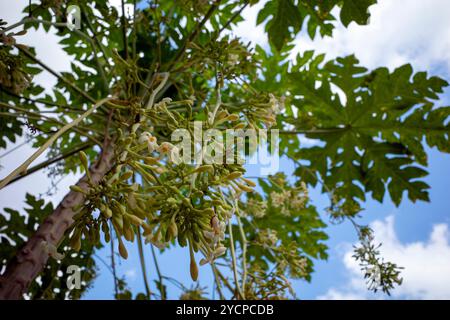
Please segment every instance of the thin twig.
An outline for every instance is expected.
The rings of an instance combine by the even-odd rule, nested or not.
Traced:
[[[0,107],[9,108],[20,112],[26,115],[25,119],[26,118],[28,118],[40,120],[44,119],[48,121],[53,122],[62,126],[66,126],[66,123],[60,121],[54,118],[32,111],[19,107],[7,104],[0,102]],[[72,129],[81,135],[84,136],[93,142],[100,145],[101,144],[99,140],[89,134],[88,135],[89,130],[93,130],[95,129],[82,127],[80,125],[80,128],[75,127],[73,128]]]
[[[40,65],[40,66],[53,75],[61,81],[63,82],[75,91],[91,102],[95,104],[95,99],[93,98],[87,93],[59,74],[44,63],[38,59],[27,49],[26,49],[22,46],[18,47],[17,48],[29,58]]]
[[[113,275],[114,285],[115,297],[119,296],[118,295],[118,283],[116,270],[115,259],[114,239],[114,236],[112,230],[113,230],[113,226],[111,220],[110,221],[110,234],[111,254],[111,267]]]
[[[91,47],[92,47],[97,66],[97,70],[101,76],[104,86],[107,91],[108,85],[106,77],[104,73],[103,67],[100,62],[97,55],[97,50],[96,45],[92,39],[89,36],[77,29],[67,29],[80,36],[90,43]],[[50,25],[56,27],[67,27],[67,23],[59,22],[53,22],[45,20],[35,18],[31,17],[32,18],[26,18],[7,29],[9,29],[14,26],[14,28],[26,23],[37,23],[46,25]],[[5,31],[6,30],[1,30],[0,35]],[[105,55],[105,60],[107,60],[106,57]]]
[[[72,122],[67,124],[60,129],[49,139],[31,156],[22,164],[18,167],[5,178],[0,181],[0,189],[7,185],[10,181],[20,174],[24,173],[27,169],[30,164],[37,158],[49,147],[63,134],[75,126],[92,113],[99,107],[112,98],[106,98],[101,100],[97,103],[94,106]]]
[[[161,296],[161,300],[165,300],[166,298],[165,293],[163,287],[163,278],[160,271],[158,262],[156,256],[156,255],[153,244],[152,246],[151,244],[151,250],[155,266],[159,280],[159,283],[158,288],[160,292]]]
[[[221,94],[220,90],[221,90],[220,80],[218,77],[217,72],[216,75],[216,102],[213,110],[211,114],[208,115],[209,119],[209,124],[212,126],[214,124],[217,113],[222,103]]]
[[[124,49],[124,56],[125,60],[128,60],[129,57],[128,48],[127,31],[126,30],[127,26],[125,14],[125,5],[124,0],[121,0],[121,8],[122,12],[121,21],[122,37]]]
[[[28,102],[36,103],[45,105],[49,107],[52,107],[64,109],[74,112],[78,113],[82,113],[85,111],[82,109],[76,108],[69,106],[53,102],[49,102],[41,99],[34,99],[27,97],[18,95],[3,88],[2,87],[3,92],[9,95],[18,99],[22,99]],[[55,111],[51,111],[55,113],[57,112]],[[95,113],[93,116],[97,116]]]
[[[168,69],[171,70],[176,64],[183,55],[189,43],[194,40],[202,28],[210,18],[213,14],[220,4],[221,0],[216,0],[211,6],[208,11],[205,15],[203,19],[199,22],[191,33],[185,40],[182,46],[179,50],[177,54],[170,64]]]
[[[10,150],[6,151],[4,154],[0,155],[0,159],[4,157],[18,149],[27,144],[32,140],[35,138],[33,137],[31,137],[20,144],[14,147]]]
[[[244,296],[241,290],[238,279],[238,274],[236,258],[232,230],[232,226],[230,220],[228,223],[228,228],[230,240],[230,245],[232,260],[233,271],[236,289],[237,292],[239,296],[244,300]]]
[[[219,277],[217,272],[217,268],[213,265],[215,264],[211,264],[211,266],[215,281],[216,285],[217,292],[219,293],[219,296],[221,300],[224,300],[225,298],[221,289],[221,286]]]
[[[219,31],[219,35],[227,28],[228,28],[231,23],[237,18],[248,5],[249,3],[249,1],[245,1],[245,3],[238,11],[233,14],[227,22],[223,25]]]
[[[245,294],[245,290],[247,274],[247,258],[247,241],[243,227],[241,220],[239,215],[236,215],[237,220],[240,233],[242,242],[242,265],[243,273],[241,281],[242,281],[242,289],[244,296]],[[245,295],[244,298],[245,300]]]
[[[145,288],[147,296],[150,300],[152,294],[150,288],[148,281],[146,270],[145,262],[145,258],[143,250],[142,239],[140,232],[140,228],[138,226],[137,230],[136,235],[137,233],[137,239],[139,255],[141,267],[143,278]]]
[[[33,173],[38,171],[51,165],[67,158],[79,152],[89,148],[92,147],[92,143],[86,143],[72,149],[68,152],[53,158],[47,160],[41,163],[30,168],[23,174],[16,177],[10,181],[7,185],[7,186],[24,178],[32,174]]]
[[[284,131],[279,131],[279,134],[289,135],[306,134],[313,134],[330,133],[334,133],[344,131],[342,130],[347,130],[347,128],[326,128],[324,129],[318,129],[304,130]]]

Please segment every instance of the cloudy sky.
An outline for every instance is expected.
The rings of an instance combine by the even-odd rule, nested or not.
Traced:
[[[372,68],[380,66],[397,67],[410,61],[416,71],[425,70],[449,80],[450,76],[450,0],[379,0],[379,4],[371,7],[372,18],[368,26],[351,25],[346,29],[339,25],[335,30],[333,38],[317,39],[313,41],[303,34],[295,42],[297,51],[310,50],[327,54],[328,59],[354,53],[365,67]],[[388,259],[404,267],[404,284],[393,292],[392,298],[409,299],[450,298],[450,246],[448,196],[450,169],[450,157],[430,149],[430,176],[425,180],[432,186],[430,203],[402,204],[398,209],[389,204],[367,203],[362,222],[371,224],[375,231],[377,241],[382,242],[382,253]],[[383,299],[388,297],[380,294],[374,295],[367,291],[357,264],[352,260],[352,244],[357,240],[352,226],[345,224],[336,226],[332,225],[328,228],[330,235],[330,259],[326,262],[318,262],[312,283],[294,282],[298,297],[308,299]],[[22,37],[22,42],[35,47],[40,58],[60,71],[69,70],[70,60],[58,46],[56,37],[41,30]],[[26,191],[35,194],[43,193],[50,187],[46,182],[46,172],[39,172],[0,191],[0,205],[20,209]],[[159,257],[162,271],[189,284],[188,267],[180,267],[179,261],[188,261],[188,252],[176,249]],[[257,7],[257,5],[244,11],[245,22],[239,24],[233,33],[247,40],[266,46],[266,37],[261,26],[255,27]],[[133,289],[144,291],[135,248],[130,248],[130,260],[121,262],[119,270],[127,279]],[[26,5],[27,0],[0,0],[0,17],[10,23],[17,21],[22,17],[20,10]],[[0,151],[1,178],[32,153],[30,147],[23,147],[3,158],[4,151]],[[101,267],[101,274],[87,298],[111,298],[112,286],[111,276],[105,268]],[[77,176],[67,176],[59,184],[59,191],[50,198],[56,204],[62,197],[70,184],[77,180]],[[37,77],[36,81],[50,89],[56,82],[52,76],[45,73]],[[316,189],[311,194],[320,209],[326,206],[326,200]],[[201,285],[211,287],[212,279],[208,272],[201,272]],[[450,104],[450,91],[446,91],[442,98],[442,104]],[[151,257],[147,254],[147,261],[152,277],[154,268]],[[108,260],[109,251],[103,250],[97,254],[104,260]],[[177,297],[178,292],[174,289],[172,297]]]

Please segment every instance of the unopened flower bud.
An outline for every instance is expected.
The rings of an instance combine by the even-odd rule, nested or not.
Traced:
[[[190,263],[190,274],[193,281],[197,281],[198,277],[198,268],[194,258],[192,256]]]
[[[243,173],[236,171],[234,172],[233,172],[229,174],[224,178],[227,180],[233,180],[241,177]]]
[[[227,248],[223,246],[218,247],[214,252],[214,255],[217,257],[222,255],[226,252]]]
[[[122,258],[127,259],[128,257],[128,253],[122,241],[119,238],[119,252],[122,257]]]

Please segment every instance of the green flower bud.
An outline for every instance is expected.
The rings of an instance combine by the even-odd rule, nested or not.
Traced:
[[[130,224],[127,219],[124,219],[123,233],[126,240],[132,242],[134,241],[134,232]]]
[[[233,114],[229,115],[226,119],[226,120],[234,122],[235,121],[239,120],[240,118],[238,114]]]
[[[217,114],[216,118],[217,120],[221,120],[225,118],[229,115],[228,111],[224,110],[222,110]]]
[[[214,256],[218,257],[219,256],[223,255],[226,251],[227,250],[226,247],[223,246],[219,246],[214,252]]]
[[[133,225],[138,226],[142,225],[143,224],[143,220],[134,215],[128,214],[126,214],[126,216]]]
[[[143,235],[146,236],[152,233],[153,229],[146,223],[143,223],[142,226],[143,230],[144,228]]]
[[[198,268],[195,260],[193,251],[191,245],[190,248],[190,274],[193,281],[197,281],[198,277]]]
[[[172,238],[176,238],[178,234],[178,229],[177,224],[173,221],[169,226],[168,230]]]
[[[211,216],[215,214],[214,210],[211,208],[205,208],[207,209],[203,209],[202,212],[202,213],[206,215]]]
[[[190,208],[193,208],[190,198],[183,198],[182,200],[183,204]]]
[[[236,171],[231,173],[224,178],[227,180],[234,180],[241,177],[243,173]]]
[[[244,185],[240,183],[236,183],[239,188],[240,189],[245,192],[252,192],[254,191],[251,187]]]
[[[83,151],[80,151],[79,154],[80,162],[81,160],[82,165],[87,173],[89,172],[88,159],[86,155]]]
[[[100,211],[102,215],[105,219],[109,219],[111,218],[113,214],[111,209],[108,206],[104,205],[100,207]]]
[[[246,178],[242,178],[242,180],[246,182],[249,186],[254,187],[256,187],[256,183],[251,180]]]
[[[242,129],[246,127],[246,124],[244,123],[241,123],[237,124],[237,125],[232,128],[236,130]]]
[[[145,157],[144,160],[145,163],[149,165],[155,165],[159,163],[159,160],[153,157]]]
[[[71,184],[70,189],[75,192],[79,192],[84,194],[88,194],[88,192],[80,187],[76,185],[72,185]]]
[[[119,247],[118,245],[119,252],[122,257],[122,258],[127,259],[128,257],[128,253],[121,239],[119,237]]]
[[[127,171],[120,177],[120,181],[126,181],[132,177],[133,176],[133,172],[131,171]]]
[[[193,171],[193,173],[197,173],[206,172],[214,173],[214,167],[211,165],[203,165]]]
[[[113,215],[112,220],[112,222],[115,228],[116,228],[116,232],[122,232],[123,228],[123,220],[122,216],[115,214],[117,215]]]
[[[70,240],[70,245],[73,249],[74,250],[78,252],[80,250],[81,246],[81,232],[78,231],[80,230],[75,231],[75,232]]]
[[[105,242],[108,243],[110,242],[110,233],[109,232],[105,232],[104,235]]]

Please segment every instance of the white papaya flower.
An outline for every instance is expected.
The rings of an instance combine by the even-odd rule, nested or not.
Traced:
[[[285,107],[285,96],[283,96],[279,99],[277,99],[274,95],[270,93],[269,96],[269,103],[271,107],[272,112],[276,114],[279,114]]]
[[[233,66],[234,65],[236,65],[239,61],[239,55],[237,54],[229,54],[228,59],[229,64]]]
[[[223,246],[219,246],[214,252],[214,256],[217,257],[221,256],[221,255],[225,254],[225,253],[227,249],[227,248]]]
[[[157,138],[149,133],[150,132],[145,132],[141,134],[138,141],[141,144],[146,144],[149,152],[150,153],[154,151],[158,148]]]
[[[163,156],[167,155],[170,161],[176,164],[178,164],[180,160],[179,152],[180,152],[179,148],[176,146],[168,142],[164,142],[159,146],[158,151],[159,151],[161,156]]]
[[[46,241],[42,241],[41,244],[43,246],[44,250],[48,255],[48,256],[53,258],[56,260],[60,260],[64,259],[65,255],[58,252],[56,246]]]

